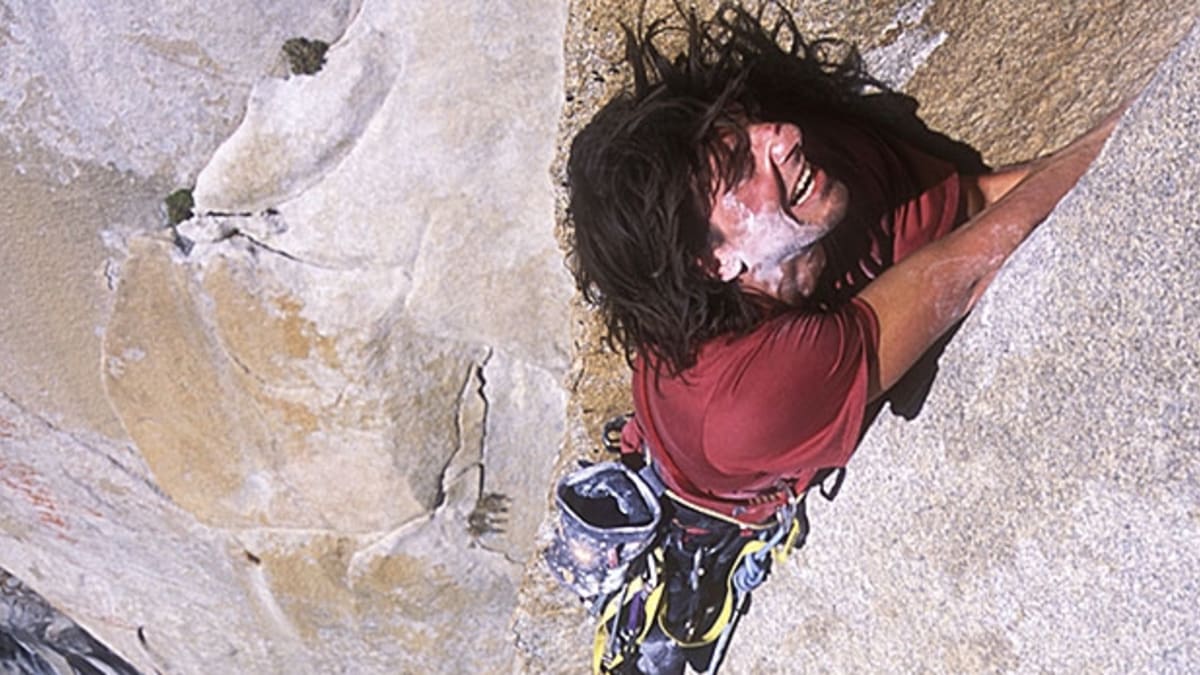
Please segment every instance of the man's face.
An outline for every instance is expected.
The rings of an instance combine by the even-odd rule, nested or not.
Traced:
[[[802,132],[795,124],[751,123],[746,129],[750,141],[751,165],[745,178],[735,186],[717,185],[712,206],[710,236],[711,251],[717,264],[716,275],[723,281],[737,281],[742,288],[759,292],[793,306],[811,294],[825,264],[825,253],[820,240],[845,217],[849,192],[844,184],[807,160]]]

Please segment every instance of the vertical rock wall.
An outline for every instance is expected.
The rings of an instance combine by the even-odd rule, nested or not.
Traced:
[[[636,21],[637,1],[573,3],[535,2],[516,0],[470,7],[358,0],[192,5],[142,0],[104,8],[65,2],[9,2],[0,7],[0,310],[0,563],[145,672],[579,672],[585,669],[592,625],[529,557],[556,461],[563,468],[591,447],[600,420],[627,409],[624,366],[601,346],[585,311],[568,328],[569,286],[553,236],[554,154],[620,82],[618,20]],[[911,424],[885,414],[869,434],[838,503],[816,507],[810,548],[776,573],[735,642],[730,672],[795,672],[798,663],[829,670],[1182,670],[1198,660],[1195,641],[1196,343],[1191,336],[1195,229],[1195,36],[1181,46],[1130,114],[1095,170],[1011,266],[947,352],[923,413]],[[1015,10],[990,3],[919,1],[861,7],[847,2],[796,4],[810,35],[834,34],[860,42],[874,70],[921,99],[926,120],[1000,163],[1055,148],[1137,87],[1185,33],[1196,12],[1190,3],[1119,1]],[[279,46],[297,36],[330,42],[322,69],[291,76]],[[194,187],[197,217],[167,229],[161,199],[177,187]],[[510,614],[522,582],[514,665]]]
[[[52,1],[6,3],[0,9],[0,211],[5,239],[0,249],[0,299],[6,320],[0,324],[0,360],[5,374],[4,390],[71,426],[95,429],[115,437],[123,434],[96,382],[96,358],[122,256],[124,233],[158,225],[163,195],[192,181],[208,156],[239,122],[251,84],[266,73],[283,68],[278,44],[300,32],[330,41],[339,35],[354,8],[352,0],[300,3],[213,2],[203,13],[183,4],[145,0],[110,6]]]
[[[6,227],[4,311],[20,319],[0,331],[5,378],[0,409],[0,567],[8,569],[146,672],[389,672],[506,670],[513,654],[507,624],[564,427],[570,286],[553,233],[550,166],[561,97],[562,4],[515,1],[472,7],[365,1],[189,8],[164,2],[84,11],[69,3],[18,5],[4,14],[6,167]],[[291,75],[279,47],[294,36],[331,42],[317,73]],[[166,228],[160,200],[175,188],[194,186],[195,217]]]

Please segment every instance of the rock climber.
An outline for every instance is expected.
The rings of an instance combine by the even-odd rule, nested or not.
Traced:
[[[682,32],[659,20],[627,38],[633,88],[605,103],[572,142],[568,166],[571,267],[581,293],[601,313],[611,343],[623,351],[632,366],[634,417],[621,434],[627,453],[646,456],[693,525],[724,521],[742,529],[770,521],[783,496],[801,493],[829,470],[846,466],[863,432],[869,408],[974,307],[1003,263],[1079,180],[1116,124],[1115,114],[1054,154],[996,170],[966,170],[916,144],[878,106],[885,89],[865,72],[853,51],[834,41],[805,42],[786,12],[771,30],[762,28],[762,16],[724,5],[708,21],[686,16]],[[681,36],[685,43],[679,56],[668,57],[660,43]]]

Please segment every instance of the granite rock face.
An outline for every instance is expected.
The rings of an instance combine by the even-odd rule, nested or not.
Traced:
[[[365,0],[192,4],[142,0],[112,6],[17,0],[0,9],[0,204],[5,217],[0,275],[0,564],[143,672],[585,672],[592,625],[534,557],[554,474],[589,452],[601,421],[628,408],[625,366],[599,343],[594,319],[573,301],[553,228],[563,152],[572,133],[621,82],[618,20],[635,21],[639,1],[447,3]],[[1195,35],[1164,64],[1091,173],[1012,263],[945,353],[933,391],[912,423],[884,413],[867,436],[839,501],[812,507],[816,529],[809,548],[775,573],[735,641],[729,672],[794,672],[798,662],[823,670],[1183,670],[1200,660],[1196,641],[1197,401],[1193,255],[1197,244]],[[993,3],[796,3],[808,33],[854,39],[877,74],[921,99],[924,119],[1000,163],[1053,149],[1138,88],[1184,35],[1197,10],[1189,2],[1117,0],[1016,11]],[[317,72],[290,75],[281,44],[297,36],[331,43]],[[176,188],[194,188],[196,217],[168,229],[161,201]],[[674,3],[648,2],[652,16]]]
[[[921,102],[920,114],[931,126],[977,146],[986,160],[997,164],[1047,152],[1080,132],[1121,99],[1132,96],[1164,60],[1090,172],[1009,264],[942,355],[931,392],[913,421],[884,410],[864,438],[837,501],[809,500],[814,531],[806,548],[775,571],[739,628],[723,672],[1186,672],[1200,660],[1196,566],[1200,561],[1200,483],[1195,452],[1200,443],[1200,342],[1194,338],[1200,277],[1195,270],[1200,218],[1195,161],[1200,91],[1193,74],[1200,56],[1200,32],[1185,36],[1197,13],[1193,5],[1110,3],[1013,13],[994,4],[915,2],[862,11],[834,3],[798,12],[810,35],[833,32],[859,42],[870,64]],[[589,667],[592,621],[536,561],[529,567],[515,621],[524,672],[583,672]],[[574,12],[567,33],[582,44],[568,51],[567,91],[579,101],[563,122],[568,137],[621,81],[599,64],[619,55],[615,19],[636,17],[634,3],[609,3]],[[596,446],[600,421],[628,408],[626,369],[598,346],[579,352],[571,429],[559,471]],[[892,61],[924,55],[924,64]]]
[[[6,256],[4,312],[32,320],[36,330],[4,327],[0,354],[18,376],[2,383],[0,421],[0,564],[145,672],[394,672],[507,670],[514,654],[507,624],[564,429],[570,286],[554,236],[550,166],[561,97],[563,5],[519,2],[476,7],[335,0],[250,8],[235,3],[196,10],[177,3],[142,3],[104,11],[31,3],[0,14],[5,68],[6,184],[21,190],[9,228],[21,247]],[[298,36],[332,43],[316,73],[289,74],[280,45]],[[166,228],[161,199],[177,187],[194,187],[194,218]],[[54,292],[23,301],[22,292],[48,282]],[[106,206],[98,219],[87,208],[93,198]],[[71,249],[53,245],[68,230]],[[66,285],[52,275],[70,269]]]
[[[246,639],[274,631],[268,606],[255,601],[249,576],[256,569],[233,539],[205,527],[159,492],[135,448],[91,434],[64,430],[5,396],[0,401],[0,440],[5,452],[0,464],[0,488],[5,496],[1,527],[3,566],[119,654],[147,673],[154,670],[200,672],[203,664],[215,671],[235,671],[247,667],[268,668],[274,662],[295,662],[303,650],[295,640]]]
[[[201,13],[190,5],[154,0],[136,0],[111,6],[72,2],[28,2],[21,0],[0,7],[0,213],[4,213],[5,243],[0,249],[0,303],[7,319],[0,326],[0,360],[6,373],[5,390],[72,427],[95,429],[115,438],[123,433],[96,382],[96,357],[129,233],[161,222],[162,198],[174,188],[189,186],[216,146],[238,126],[252,84],[269,72],[284,72],[279,44],[298,33],[335,41],[356,9],[356,0],[312,2],[214,2]]]

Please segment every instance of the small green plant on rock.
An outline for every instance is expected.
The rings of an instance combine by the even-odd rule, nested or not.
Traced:
[[[168,225],[174,226],[192,217],[195,204],[191,190],[186,188],[182,188],[176,190],[167,196],[164,201],[167,209]]]
[[[288,39],[283,45],[282,48],[288,60],[291,72],[295,74],[303,74],[310,75],[319,72],[325,63],[325,56],[330,44],[320,40],[311,40],[301,37]]]

